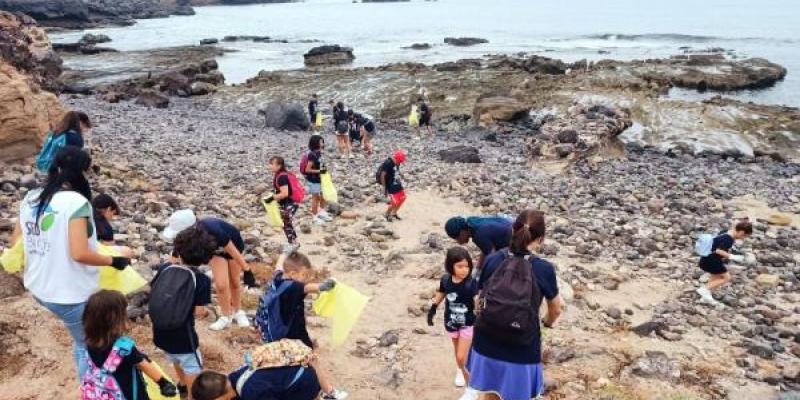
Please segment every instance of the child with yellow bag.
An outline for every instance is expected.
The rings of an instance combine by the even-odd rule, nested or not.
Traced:
[[[275,193],[270,197],[265,198],[264,204],[269,216],[270,211],[271,213],[270,218],[274,220],[274,212],[275,206],[273,202],[277,203],[281,218],[280,222],[280,226],[287,238],[288,244],[288,248],[295,252],[299,246],[297,239],[297,234],[293,224],[293,217],[299,208],[298,203],[303,201],[304,197],[304,190],[297,177],[288,171],[283,157],[275,156],[269,160],[270,167],[274,175],[273,182],[273,188]]]

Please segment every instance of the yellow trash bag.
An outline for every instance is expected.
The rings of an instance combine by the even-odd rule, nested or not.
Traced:
[[[13,246],[4,250],[0,256],[0,264],[6,272],[11,273],[19,272],[24,267],[24,247],[22,238],[19,238]]]
[[[332,290],[322,293],[313,305],[313,309],[319,316],[332,318],[332,338],[334,346],[339,346],[343,344],[349,335],[353,327],[359,318],[369,299],[369,298],[344,283],[338,282]]]
[[[180,399],[179,394],[174,395],[176,396],[169,397],[161,395],[159,387],[157,383],[153,381],[150,377],[145,374],[141,374],[144,376],[146,390],[150,400],[166,400],[173,399],[177,400]],[[153,361],[150,361],[151,365],[152,365],[169,381],[174,383],[158,364]]]
[[[412,107],[408,117],[408,122],[410,127],[414,128],[419,126],[419,116],[416,105],[412,105]]]
[[[320,175],[321,183],[321,190],[323,199],[327,202],[335,204],[338,203],[338,193],[333,183],[331,178],[330,173],[324,173]]]
[[[273,197],[269,196],[261,199],[262,204],[266,210],[267,219],[272,226],[279,229],[284,227],[284,225],[279,206],[277,201],[272,200],[274,201],[268,202],[268,200]]]
[[[118,291],[125,295],[129,294],[140,289],[147,284],[147,281],[135,270],[130,265],[121,271],[109,266],[100,267],[98,284],[101,289],[113,290]],[[97,250],[99,254],[111,256],[119,256],[121,255],[117,249],[112,246],[107,246],[99,243]]]
[[[322,127],[323,123],[323,119],[322,114],[321,112],[317,112],[315,118],[315,125],[318,127]]]

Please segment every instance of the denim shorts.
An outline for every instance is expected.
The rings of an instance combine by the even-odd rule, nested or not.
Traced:
[[[321,194],[321,183],[317,183],[307,182],[308,192],[313,195],[316,194]]]
[[[203,371],[202,362],[202,357],[198,349],[195,353],[175,354],[166,353],[167,358],[174,364],[178,364],[185,373],[191,375],[199,375]]]

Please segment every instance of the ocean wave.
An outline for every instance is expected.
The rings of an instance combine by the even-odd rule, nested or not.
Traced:
[[[659,33],[637,34],[609,33],[600,33],[574,37],[553,39],[552,41],[561,41],[586,40],[621,41],[640,41],[663,42],[694,43],[700,43],[730,41],[772,41],[784,43],[796,43],[797,39],[786,39],[755,37],[745,37],[741,38],[700,35],[683,34],[677,33]]]

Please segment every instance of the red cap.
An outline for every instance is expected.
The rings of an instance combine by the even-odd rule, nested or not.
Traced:
[[[396,150],[393,155],[394,160],[399,164],[405,163],[406,159],[406,155],[404,151],[400,150]]]

